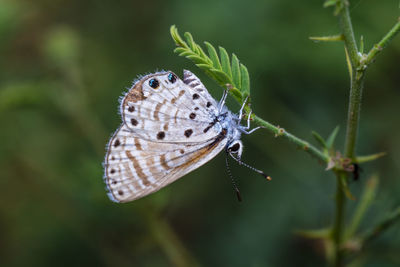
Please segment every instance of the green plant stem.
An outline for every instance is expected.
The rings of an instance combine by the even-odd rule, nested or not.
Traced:
[[[384,36],[382,40],[371,49],[367,55],[359,55],[352,26],[347,0],[343,0],[338,3],[341,7],[339,14],[339,20],[342,34],[344,38],[345,46],[351,65],[350,74],[351,72],[351,82],[347,123],[344,154],[345,157],[354,160],[361,106],[365,72],[369,64],[373,62],[378,53],[389,43],[400,30],[400,20],[396,23],[388,33]],[[346,173],[338,175],[337,183],[336,202],[336,216],[333,231],[333,236],[335,255],[334,266],[343,266],[343,257],[341,248],[344,217],[345,202],[343,189],[341,185],[346,180]]]
[[[348,6],[348,0],[341,0],[342,7],[339,13],[339,21],[342,33],[344,37],[345,47],[350,59],[351,67],[350,71],[351,75],[351,86],[350,90],[349,103],[345,144],[345,150],[344,155],[349,158],[353,158],[355,149],[359,119],[364,74],[364,70],[358,71],[359,58]],[[343,254],[341,249],[343,233],[343,225],[345,220],[345,216],[344,214],[346,201],[342,183],[345,183],[347,178],[347,173],[341,172],[337,174],[336,201],[335,219],[333,227],[334,258],[333,262],[335,266],[343,266]]]
[[[333,266],[342,266],[343,258],[343,254],[341,248],[342,243],[343,239],[343,228],[345,217],[344,215],[346,199],[344,191],[342,185],[343,180],[347,178],[345,172],[339,172],[336,174],[337,178],[337,184],[335,200],[336,205],[334,225],[333,226],[332,233],[333,245],[334,243],[333,250],[334,250]]]
[[[354,34],[352,25],[349,11],[348,6],[349,5],[347,0],[343,0],[341,1],[342,7],[339,13],[339,21],[341,29],[343,35],[346,48],[349,54],[350,59],[353,69],[355,69],[358,65],[359,58]]]
[[[367,182],[362,195],[355,211],[352,219],[351,222],[347,228],[345,235],[346,239],[346,240],[353,237],[357,230],[363,218],[365,213],[373,201],[374,200],[378,184],[378,177],[374,174]]]
[[[328,163],[330,159],[328,155],[325,154],[321,151],[307,142],[295,136],[288,132],[284,129],[278,126],[275,126],[268,122],[255,115],[254,115],[253,119],[255,123],[266,128],[268,130],[275,134],[277,137],[281,136],[286,138],[290,141],[294,143],[300,148],[325,163]]]
[[[364,77],[364,69],[359,69],[359,57],[350,15],[348,5],[349,5],[347,0],[341,0],[342,7],[339,13],[339,20],[342,33],[344,37],[345,47],[348,53],[351,64],[351,82],[348,114],[345,147],[345,157],[353,158],[356,142],[359,121],[359,117]]]
[[[182,267],[191,266],[200,266],[185,247],[169,224],[165,219],[155,216],[155,214],[149,214],[149,220],[148,220],[150,231],[157,242],[170,261],[172,266]]]
[[[344,155],[345,157],[353,159],[355,155],[355,151],[357,136],[360,114],[362,98],[362,93],[364,82],[364,70],[353,70],[353,74],[351,84],[349,100],[349,105],[347,119],[347,124]]]
[[[363,236],[361,243],[363,246],[367,243],[374,239],[381,234],[391,226],[400,220],[400,207],[397,207],[394,211],[389,214],[388,216],[375,226]]]
[[[368,65],[373,62],[375,58],[386,46],[395,36],[397,34],[400,32],[400,18],[399,16],[398,21],[391,29],[382,39],[382,40],[375,45],[373,47],[369,52],[364,63],[366,65]]]

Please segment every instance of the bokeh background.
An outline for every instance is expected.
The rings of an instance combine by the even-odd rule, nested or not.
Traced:
[[[321,245],[298,237],[293,233],[299,229],[316,229],[328,226],[333,221],[335,178],[317,161],[288,142],[262,130],[243,138],[245,146],[243,160],[271,175],[274,181],[267,182],[250,170],[232,163],[232,171],[238,181],[244,201],[238,204],[226,171],[223,153],[209,163],[155,194],[128,204],[118,204],[110,202],[104,190],[102,164],[108,139],[121,122],[118,112],[118,99],[137,76],[163,69],[171,70],[180,75],[185,67],[196,73],[217,100],[223,91],[190,62],[173,53],[174,44],[169,34],[169,26],[176,24],[181,33],[189,30],[198,42],[207,41],[235,53],[249,69],[254,111],[261,117],[311,142],[313,129],[326,138],[337,124],[341,129],[336,143],[339,150],[343,148],[349,81],[342,43],[314,43],[307,37],[338,34],[339,28],[331,9],[322,8],[323,1],[233,0],[214,1],[162,0],[131,1],[23,0],[0,0],[0,266],[166,266],[320,266],[324,262]],[[370,176],[375,173],[381,178],[377,196],[360,229],[365,230],[399,204],[400,142],[400,91],[399,86],[400,36],[383,51],[367,73],[357,153],[364,154],[386,151],[387,156],[362,167],[361,180],[349,185],[356,198]],[[399,1],[351,1],[351,13],[357,37],[363,36],[367,50],[396,22],[400,14]],[[400,262],[400,232],[396,226],[372,243],[362,255],[366,266],[398,266]],[[350,201],[347,212],[350,216],[357,201]],[[230,99],[229,108],[237,111],[240,106]]]

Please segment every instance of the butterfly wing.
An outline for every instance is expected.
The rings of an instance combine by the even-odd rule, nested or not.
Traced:
[[[174,143],[158,142],[141,139],[133,134],[131,129],[123,124],[117,131],[111,139],[108,145],[108,149],[104,165],[105,169],[105,180],[109,193],[110,199],[116,202],[126,202],[134,200],[155,192],[179,178],[204,164],[216,156],[226,145],[227,140],[225,137],[227,131],[224,130],[215,138],[199,143]]]
[[[183,81],[171,72],[163,72],[147,75],[135,83],[121,101],[121,112],[123,123],[110,140],[104,165],[105,169],[105,179],[111,199],[117,202],[126,202],[143,197],[158,190],[193,170],[199,167],[214,157],[225,147],[227,142],[226,131],[215,120],[218,110],[218,105],[197,77],[189,71],[184,71],[184,77]]]
[[[164,72],[148,75],[136,82],[123,99],[121,103],[121,114],[124,122],[137,136],[147,140],[159,142],[200,142],[215,137],[222,129],[211,131],[209,125],[215,125],[214,118],[217,113],[218,105],[215,100],[211,97],[198,78],[186,70],[183,82],[171,72]],[[158,86],[151,87],[150,82]]]

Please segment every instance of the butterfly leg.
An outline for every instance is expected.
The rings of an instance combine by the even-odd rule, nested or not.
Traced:
[[[246,134],[250,134],[259,129],[264,128],[266,127],[260,126],[257,127],[252,129],[253,130],[247,131],[243,130],[244,133]]]
[[[246,130],[250,129],[250,121],[252,112],[251,109],[248,115],[247,122],[247,126],[245,128]]]
[[[225,89],[222,97],[219,103],[219,113],[223,112],[222,111],[222,109],[225,104],[226,99],[229,91],[229,88],[226,89],[226,91]]]
[[[239,119],[241,120],[242,119],[243,111],[246,105],[247,101],[249,97],[247,96],[241,107],[240,111],[239,112]]]
[[[246,131],[250,129],[250,123],[252,111],[250,109],[250,111],[247,118],[247,126],[243,127],[244,130],[242,131],[246,134],[250,134],[259,129],[264,128],[266,127],[260,126],[259,126],[249,131]]]

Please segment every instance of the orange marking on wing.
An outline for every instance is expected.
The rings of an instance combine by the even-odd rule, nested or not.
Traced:
[[[139,177],[141,178],[143,183],[145,186],[149,186],[150,184],[150,183],[147,178],[148,177],[144,174],[143,170],[138,161],[130,152],[131,151],[126,151],[126,154],[128,158],[132,161],[134,168]]]

